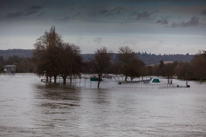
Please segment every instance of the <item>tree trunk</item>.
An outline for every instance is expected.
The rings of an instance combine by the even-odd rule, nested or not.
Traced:
[[[48,75],[46,73],[46,82],[48,82]]]
[[[170,83],[169,80],[170,78],[168,73],[168,85]]]
[[[125,77],[125,81],[127,81],[127,74]]]
[[[63,85],[66,85],[66,77],[63,77]]]
[[[54,76],[54,84],[56,84],[56,80],[57,76]]]
[[[72,86],[72,75],[70,78],[70,86]]]
[[[98,80],[98,84],[97,88],[99,89],[100,83],[102,81]]]
[[[101,76],[99,74],[98,76],[98,84],[97,88],[99,89],[100,84],[101,80]]]

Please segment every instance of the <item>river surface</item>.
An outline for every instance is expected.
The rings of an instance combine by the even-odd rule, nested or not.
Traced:
[[[206,83],[199,84],[200,82],[189,81],[190,88],[173,88],[177,85],[185,85],[185,81],[173,80],[173,87],[169,87],[156,84],[152,84],[134,83],[118,85],[116,80],[106,80],[101,82],[101,89],[96,88],[96,82],[92,82],[81,80],[75,84],[80,86],[73,89],[59,86],[42,83],[40,78],[33,74],[17,74],[14,76],[8,76],[0,75],[0,136],[17,137],[55,137],[69,136],[78,137],[101,137],[106,136],[123,137],[127,136],[160,137],[158,136],[180,137],[206,136]],[[162,83],[166,83],[166,79],[160,79]]]

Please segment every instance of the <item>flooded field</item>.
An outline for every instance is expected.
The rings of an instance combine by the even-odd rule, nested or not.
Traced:
[[[176,85],[185,85],[186,81],[173,80],[173,86],[169,87],[165,84],[154,84],[134,83],[118,85],[117,79],[101,81],[101,89],[96,89],[97,83],[86,80],[78,80],[74,81],[77,87],[73,89],[42,83],[40,78],[32,74],[17,74],[14,76],[8,76],[0,75],[0,136],[41,137],[57,136],[91,137],[112,136],[116,137],[135,136],[149,136],[153,137],[164,136],[173,136],[177,137],[188,136],[206,136],[206,83],[199,84],[200,82],[189,81],[190,88],[176,88]],[[167,79],[160,79],[161,83],[166,83]]]

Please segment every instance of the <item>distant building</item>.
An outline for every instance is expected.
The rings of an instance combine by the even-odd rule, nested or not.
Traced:
[[[4,74],[15,74],[16,70],[16,65],[5,65],[4,68]]]

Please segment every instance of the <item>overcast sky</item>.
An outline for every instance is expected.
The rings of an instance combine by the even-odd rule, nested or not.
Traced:
[[[117,52],[120,46],[129,46],[136,52],[144,52],[158,54],[187,54],[185,53],[194,54],[201,50],[206,50],[206,0],[0,0],[0,49],[34,49],[33,43],[35,43],[36,39],[43,35],[45,31],[49,31],[51,26],[55,26],[57,33],[61,34],[64,41],[78,45],[81,49],[83,53],[93,53],[96,49],[104,46],[113,51],[113,52]]]

